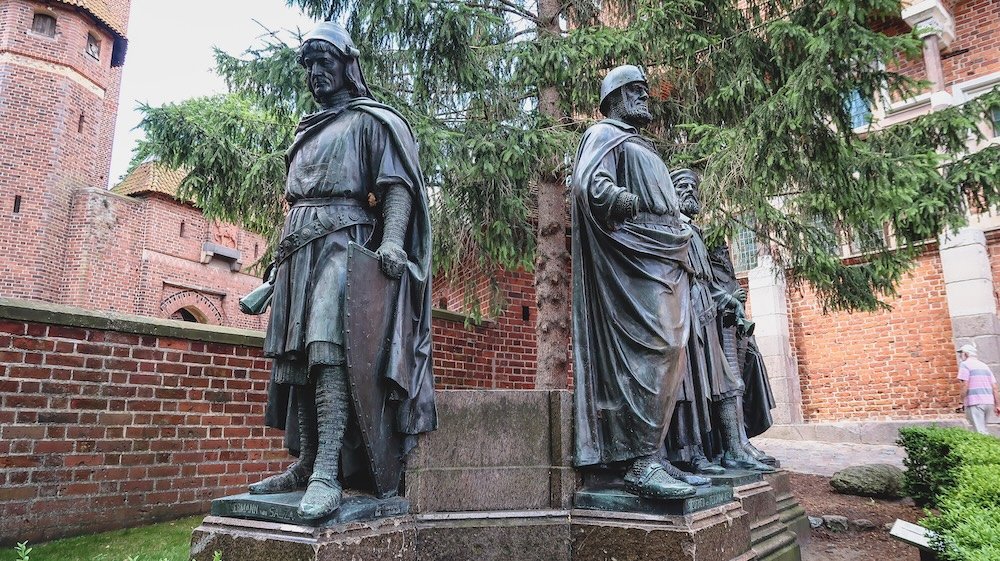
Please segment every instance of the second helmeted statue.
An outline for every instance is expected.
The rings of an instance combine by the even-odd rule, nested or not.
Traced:
[[[641,68],[623,65],[610,71],[602,83],[600,110],[607,118],[587,129],[579,149],[572,178],[573,331],[575,422],[575,465],[585,470],[622,475],[626,490],[644,498],[663,499],[694,495],[695,488],[670,476],[659,456],[685,369],[685,347],[690,330],[688,256],[691,228],[680,220],[679,201],[666,166],[650,142],[638,132],[653,119],[648,108],[648,84]]]
[[[436,428],[430,342],[430,231],[428,206],[413,133],[401,114],[373,99],[358,64],[359,52],[344,28],[327,21],[305,36],[298,58],[306,72],[309,88],[321,110],[302,119],[287,155],[288,171],[285,195],[289,207],[273,271],[272,311],[263,350],[273,363],[265,424],[284,430],[286,445],[299,459],[285,471],[250,486],[251,493],[268,494],[306,489],[298,510],[305,519],[325,518],[339,508],[345,486],[383,497],[393,496],[398,490],[402,464],[416,434]]]

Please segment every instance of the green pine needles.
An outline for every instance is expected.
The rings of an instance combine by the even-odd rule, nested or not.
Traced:
[[[926,86],[894,71],[896,61],[920,56],[921,41],[915,32],[892,36],[877,31],[900,18],[899,0],[683,0],[569,1],[557,3],[558,17],[549,19],[550,3],[519,0],[286,0],[313,17],[344,21],[360,47],[366,77],[377,98],[403,111],[415,130],[432,197],[436,271],[448,275],[461,269],[532,268],[542,237],[563,238],[564,228],[534,228],[540,217],[567,216],[565,197],[539,205],[539,185],[563,184],[583,130],[595,119],[600,81],[607,69],[628,62],[646,66],[656,95],[651,133],[670,167],[688,166],[703,170],[702,200],[716,240],[751,225],[759,244],[788,272],[791,282],[811,285],[828,309],[879,310],[930,239],[963,223],[966,200],[985,207],[997,201],[1000,158],[997,145],[970,155],[969,140],[984,139],[979,126],[990,108],[1000,106],[1000,91],[887,129],[854,131],[849,100],[856,97],[869,105],[920,93]],[[228,81],[230,94],[145,109],[146,140],[138,147],[137,162],[153,154],[168,165],[190,169],[182,191],[211,217],[232,221],[272,238],[281,224],[285,150],[300,115],[314,109],[292,46],[270,35],[238,58],[217,51],[218,72]],[[832,250],[849,237],[861,256],[845,261]],[[559,94],[554,107],[544,104],[546,90]]]

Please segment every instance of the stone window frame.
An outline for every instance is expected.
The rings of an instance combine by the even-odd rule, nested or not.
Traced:
[[[87,56],[97,61],[101,61],[101,51],[102,39],[92,30],[87,33],[86,47],[84,51]]]
[[[28,33],[34,36],[49,39],[56,39],[58,32],[58,18],[54,15],[45,11],[36,11],[32,13],[32,21],[28,28]],[[36,29],[36,25],[40,18],[47,18],[52,21],[51,25],[52,33],[50,34]]]

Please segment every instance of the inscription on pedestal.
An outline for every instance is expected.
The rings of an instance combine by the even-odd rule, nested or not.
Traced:
[[[211,511],[213,515],[319,527],[325,527],[352,522],[360,522],[407,514],[409,510],[409,503],[404,498],[398,497],[379,499],[365,495],[345,495],[341,507],[327,518],[316,520],[308,520],[301,517],[297,511],[303,492],[299,492],[265,495],[252,495],[247,493],[216,499],[212,503]]]

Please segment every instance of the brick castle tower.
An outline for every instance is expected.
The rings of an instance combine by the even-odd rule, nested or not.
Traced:
[[[66,274],[73,194],[77,189],[107,187],[121,77],[127,44],[126,30],[131,0],[0,0],[0,257],[0,297],[28,298],[57,303]]]

